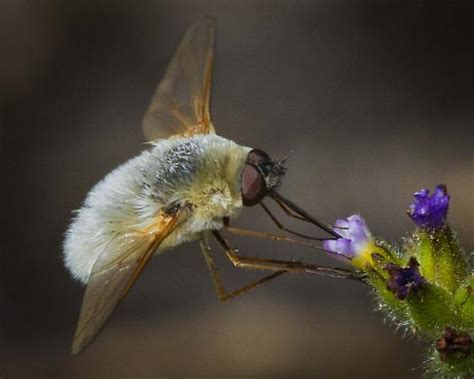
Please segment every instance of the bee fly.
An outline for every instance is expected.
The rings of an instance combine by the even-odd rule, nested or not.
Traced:
[[[212,18],[206,18],[190,27],[174,56],[155,92],[143,121],[144,133],[152,147],[121,165],[110,173],[92,189],[68,229],[64,243],[64,260],[73,277],[87,285],[73,342],[72,353],[78,353],[94,338],[120,301],[132,286],[153,254],[189,241],[198,240],[219,297],[223,302],[286,272],[309,272],[344,278],[353,278],[354,274],[347,270],[312,265],[294,261],[280,261],[239,256],[220,233],[221,229],[243,236],[275,239],[309,245],[303,241],[291,239],[285,236],[243,230],[230,227],[229,220],[235,218],[242,208],[259,204],[280,229],[303,237],[307,237],[284,227],[261,201],[266,197],[275,201],[288,215],[313,224],[335,237],[339,235],[277,192],[284,170],[283,161],[272,160],[264,151],[243,146],[215,134],[209,111],[215,28]],[[212,258],[208,244],[208,236],[213,236],[224,249],[226,255],[236,267],[271,271],[270,275],[230,293],[225,292]]]

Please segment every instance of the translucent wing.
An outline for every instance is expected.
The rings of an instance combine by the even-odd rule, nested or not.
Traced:
[[[186,135],[215,133],[211,121],[209,108],[213,59],[214,55],[215,25],[214,19],[207,17],[191,26],[185,35],[155,92],[143,120],[143,127],[145,136],[149,141],[161,138],[167,138],[174,135]]]
[[[135,231],[127,234],[106,246],[94,266],[83,299],[80,315],[73,342],[72,353],[77,354],[95,337],[120,301],[127,293],[138,277],[156,249],[166,236],[175,228],[180,212],[173,216],[162,214],[158,215],[155,222],[145,230]]]

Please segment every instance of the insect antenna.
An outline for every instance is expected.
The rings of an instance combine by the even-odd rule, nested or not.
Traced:
[[[294,151],[295,150],[290,150],[290,152],[285,156],[277,161],[278,164],[281,165],[282,165],[293,155]]]

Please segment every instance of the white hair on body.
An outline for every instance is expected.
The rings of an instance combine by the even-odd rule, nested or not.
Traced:
[[[242,206],[240,190],[240,174],[250,148],[244,147],[224,138],[212,134],[182,138],[178,137],[156,141],[150,149],[131,159],[115,169],[95,185],[76,214],[66,234],[64,245],[64,258],[66,266],[74,277],[85,284],[89,279],[94,263],[105,248],[109,251],[119,248],[120,239],[127,231],[148,226],[159,211],[173,205],[191,205],[193,210],[189,219],[162,242],[159,251],[196,238],[202,231],[222,228],[222,217],[235,217]]]

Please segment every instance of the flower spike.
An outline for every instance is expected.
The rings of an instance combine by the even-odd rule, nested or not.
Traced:
[[[474,378],[474,269],[469,256],[460,245],[455,233],[446,222],[450,198],[445,185],[438,185],[432,193],[426,188],[414,194],[414,199],[408,210],[408,214],[417,226],[414,231],[406,236],[399,245],[390,244],[379,238],[373,237],[363,218],[359,215],[353,215],[346,218],[337,220],[333,228],[336,239],[324,240],[323,247],[331,256],[345,261],[364,274],[364,282],[372,288],[377,308],[386,312],[388,317],[397,325],[429,342],[429,359],[426,364],[427,374],[437,378]]]

